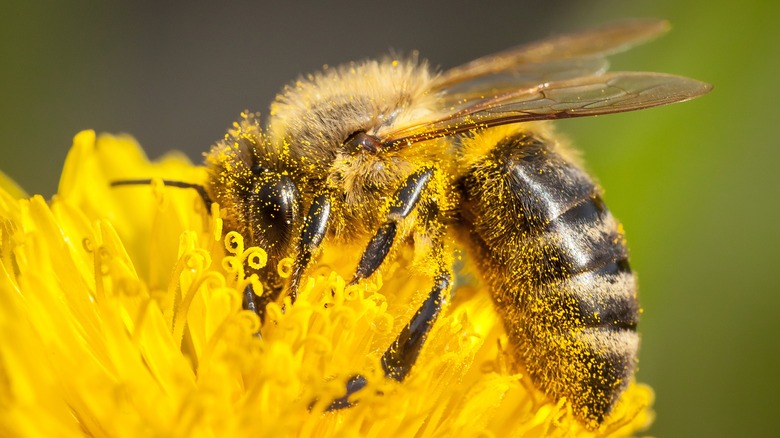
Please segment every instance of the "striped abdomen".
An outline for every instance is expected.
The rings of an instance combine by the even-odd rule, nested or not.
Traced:
[[[567,398],[580,419],[593,426],[601,422],[625,387],[633,372],[639,337],[635,331],[638,315],[635,280],[629,266],[627,252],[619,226],[605,206],[593,181],[577,166],[561,157],[552,147],[526,133],[519,133],[500,142],[471,168],[460,182],[463,196],[462,229],[489,286],[517,358],[525,367],[535,385],[554,399]]]

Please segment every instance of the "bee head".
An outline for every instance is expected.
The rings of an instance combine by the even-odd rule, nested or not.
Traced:
[[[268,153],[269,143],[254,114],[244,114],[243,119],[236,124],[225,139],[217,143],[205,157],[210,176],[207,190],[212,199],[219,203],[228,229],[239,232],[254,245],[265,249],[269,255],[269,265],[274,265],[282,257],[288,254],[301,218],[302,200],[297,186],[291,175],[281,171],[289,157]]]

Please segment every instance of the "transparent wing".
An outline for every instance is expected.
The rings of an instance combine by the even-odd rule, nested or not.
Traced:
[[[575,117],[591,116],[636,110],[685,101],[706,93],[712,88],[709,84],[683,77],[658,73],[628,72],[615,72],[542,84],[532,87],[503,93],[476,101],[460,110],[432,121],[428,121],[387,133],[383,135],[385,145],[389,146],[413,143],[430,139],[506,124],[538,120],[548,120]]]
[[[570,79],[579,77],[605,74],[609,66],[607,59],[602,57],[591,57],[553,61],[541,64],[523,64],[516,66],[510,71],[505,71],[482,76],[463,82],[454,84],[442,93],[442,107],[454,112],[462,109],[474,101],[484,99],[488,96],[495,96],[520,89],[525,89],[539,84]]]
[[[519,46],[491,55],[483,57],[447,71],[435,79],[432,85],[433,90],[449,89],[458,84],[492,75],[517,71],[527,76],[532,82],[531,72],[538,71],[539,76],[549,76],[557,70],[563,73],[569,70],[579,71],[577,75],[584,76],[593,74],[600,69],[606,70],[604,57],[624,50],[658,36],[669,29],[668,22],[662,20],[634,19],[609,24],[605,26],[576,33],[562,35]],[[591,58],[590,67],[598,70],[583,70],[576,64],[582,62],[580,58]],[[557,76],[556,81],[564,78]]]

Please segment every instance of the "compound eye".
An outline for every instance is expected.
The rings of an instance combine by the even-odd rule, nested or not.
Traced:
[[[288,176],[280,175],[267,169],[261,172],[262,176],[256,180],[249,196],[248,218],[253,238],[258,245],[262,246],[273,257],[284,254],[291,244],[301,209],[301,199],[300,194],[295,184]]]
[[[345,141],[344,144],[345,149],[351,153],[357,153],[360,151],[366,151],[372,153],[377,153],[381,147],[382,143],[377,137],[370,135],[363,131],[357,131],[349,136]]]

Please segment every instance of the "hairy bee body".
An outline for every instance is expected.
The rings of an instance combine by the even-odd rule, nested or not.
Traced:
[[[349,64],[302,78],[285,88],[272,105],[267,125],[248,112],[206,156],[211,177],[205,189],[210,199],[222,205],[226,225],[269,253],[268,267],[257,272],[264,288],[259,297],[250,289],[245,292],[245,305],[263,317],[264,306],[287,291],[294,300],[301,277],[322,248],[343,244],[364,247],[352,284],[372,275],[405,244],[412,244],[417,252],[408,263],[420,262],[433,280],[431,294],[381,358],[386,377],[402,381],[412,368],[453,282],[453,255],[444,249],[458,242],[471,255],[503,321],[516,361],[524,367],[534,384],[553,399],[567,398],[576,416],[590,427],[600,424],[632,377],[638,345],[636,288],[621,228],[604,205],[598,188],[554,134],[547,120],[635,110],[687,100],[708,92],[711,86],[691,79],[656,73],[607,73],[605,56],[656,36],[667,28],[665,22],[637,20],[551,39],[476,60],[437,75],[422,61],[389,59]],[[329,410],[349,406],[348,396],[365,386],[365,377],[353,376],[344,399],[335,400]],[[288,282],[278,276],[276,263],[288,256],[295,257],[294,273]]]

